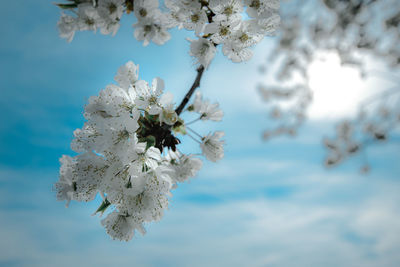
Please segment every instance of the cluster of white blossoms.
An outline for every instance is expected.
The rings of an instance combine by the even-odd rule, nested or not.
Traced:
[[[132,11],[138,21],[134,24],[134,35],[137,40],[142,41],[145,47],[151,41],[161,46],[170,39],[169,29],[177,27],[195,32],[197,39],[189,40],[191,44],[190,54],[196,58],[197,62],[207,68],[216,53],[216,45],[222,45],[222,53],[234,62],[248,61],[252,56],[252,52],[249,48],[260,42],[264,36],[273,34],[281,20],[278,14],[279,0],[166,0],[160,5],[159,0],[69,0],[67,4],[58,4],[61,8],[74,14],[73,16],[63,13],[58,23],[61,36],[71,42],[76,31],[97,30],[104,34],[115,34],[118,30],[121,17],[125,11],[128,15]]]
[[[75,130],[71,148],[79,154],[74,157],[66,156],[61,157],[60,179],[55,185],[58,200],[67,201],[67,207],[71,200],[80,201],[92,201],[99,193],[103,201],[95,213],[103,213],[109,207],[114,208],[101,223],[112,238],[129,241],[137,230],[144,234],[144,223],[160,220],[168,204],[171,189],[195,175],[202,166],[202,161],[193,154],[186,155],[176,148],[180,141],[176,136],[178,134],[187,135],[199,143],[202,154],[208,160],[215,162],[224,157],[223,140],[224,132],[218,131],[204,135],[200,135],[188,126],[195,122],[208,120],[220,121],[224,115],[217,104],[204,100],[200,92],[196,92],[194,101],[184,109],[194,91],[199,85],[203,73],[208,67],[215,56],[218,45],[222,50],[223,54],[234,62],[249,60],[252,56],[251,47],[258,43],[267,35],[274,33],[280,21],[278,13],[279,0],[167,0],[160,2],[156,0],[65,0],[68,2],[57,5],[64,10],[58,23],[60,36],[71,42],[76,31],[99,31],[103,34],[117,34],[123,13],[132,14],[137,18],[134,26],[134,37],[146,46],[151,42],[162,45],[172,37],[168,31],[173,28],[184,29],[194,32],[195,39],[188,39],[190,43],[190,55],[194,57],[198,66],[196,80],[180,105],[175,109],[172,93],[163,93],[164,83],[160,78],[155,78],[151,85],[138,78],[138,66],[130,62],[120,68],[115,78],[116,84],[109,85],[96,96],[91,97],[85,108],[84,116],[86,121],[82,128]],[[195,113],[197,118],[187,123],[180,116],[183,111]]]
[[[74,138],[70,147],[79,154],[73,157],[64,155],[61,159],[60,178],[55,186],[58,200],[67,201],[67,207],[71,200],[80,201],[92,201],[99,193],[104,200],[96,212],[102,213],[109,207],[114,209],[101,222],[111,238],[128,241],[133,237],[135,230],[145,234],[143,223],[160,220],[168,204],[171,189],[175,188],[178,182],[183,182],[194,176],[202,166],[201,159],[192,154],[186,155],[179,151],[176,146],[181,142],[174,134],[187,134],[196,139],[187,132],[187,129],[195,133],[203,154],[207,159],[215,162],[223,157],[223,132],[216,132],[202,137],[189,127],[179,115],[175,112],[172,94],[163,92],[164,84],[160,78],[155,78],[150,86],[146,81],[138,80],[138,66],[129,62],[118,70],[115,80],[118,85],[110,84],[96,96],[90,97],[84,113],[86,121],[83,127],[74,131]],[[197,93],[193,103],[184,111],[197,113],[195,121],[207,120],[220,121],[224,115],[217,105],[202,99],[201,93]]]

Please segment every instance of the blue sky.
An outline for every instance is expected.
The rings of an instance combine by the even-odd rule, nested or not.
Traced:
[[[160,222],[147,225],[148,234],[139,236],[128,243],[111,240],[102,227],[98,217],[90,216],[99,204],[98,200],[88,203],[72,203],[67,210],[62,202],[57,202],[51,186],[58,180],[59,158],[63,154],[74,155],[69,147],[73,130],[83,125],[82,111],[87,99],[111,82],[119,66],[130,60],[140,65],[139,76],[148,81],[157,76],[165,80],[166,88],[180,101],[195,77],[195,68],[188,54],[189,46],[185,38],[191,35],[183,31],[172,31],[172,39],[163,46],[150,45],[145,48],[133,38],[130,18],[123,19],[120,31],[113,37],[90,33],[78,33],[72,43],[68,43],[58,37],[56,26],[60,11],[48,1],[27,0],[23,1],[6,1],[0,10],[0,56],[2,77],[0,81],[0,227],[0,266],[153,266],[398,266],[400,262],[400,190],[399,143],[389,143],[372,147],[368,150],[373,168],[369,176],[358,175],[359,159],[353,159],[338,168],[328,171],[322,167],[324,151],[321,145],[321,137],[332,132],[334,120],[319,118],[312,119],[302,128],[297,139],[282,138],[266,143],[261,140],[261,132],[267,125],[267,115],[256,91],[256,85],[264,78],[257,73],[257,66],[265,59],[272,40],[265,40],[255,50],[255,57],[249,62],[235,65],[219,54],[203,77],[201,89],[205,97],[218,101],[226,114],[223,122],[193,126],[202,134],[216,129],[226,131],[226,157],[218,164],[206,163],[198,176],[174,191],[169,210]],[[182,151],[199,152],[197,145],[184,137]]]

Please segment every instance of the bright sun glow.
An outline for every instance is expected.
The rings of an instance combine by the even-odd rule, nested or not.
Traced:
[[[359,71],[355,68],[345,66],[341,66],[339,57],[334,54],[325,54],[322,60],[315,61],[310,66],[308,72],[310,79],[310,86],[313,93],[313,102],[308,110],[308,114],[311,119],[323,119],[338,118],[355,114],[358,105],[362,100],[371,95],[374,91],[372,85],[361,78]]]

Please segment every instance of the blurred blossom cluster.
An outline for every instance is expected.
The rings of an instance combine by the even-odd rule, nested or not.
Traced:
[[[158,0],[68,0],[69,2],[57,5],[68,13],[63,12],[58,23],[61,37],[72,40],[76,31],[95,31],[99,29],[102,34],[115,34],[118,30],[123,13],[133,13],[137,20],[133,26],[136,40],[143,41],[144,47],[151,42],[161,45],[168,41],[171,36],[168,30],[172,28],[184,29],[195,32],[197,39],[189,40],[191,44],[190,54],[196,58],[197,62],[207,68],[216,53],[216,45],[222,45],[222,53],[234,62],[248,61],[252,56],[252,52],[249,48],[260,42],[264,36],[273,34],[280,21],[278,13],[279,5],[279,0],[165,0],[160,4]]]
[[[361,153],[362,159],[360,171],[366,173],[370,168],[366,153],[368,146],[374,143],[387,141],[390,137],[391,133],[400,127],[400,91],[397,87],[386,92],[382,95],[372,97],[361,105],[359,113],[356,119],[344,121],[338,124],[336,128],[336,134],[334,138],[324,138],[323,143],[327,150],[328,154],[325,160],[325,166],[331,167],[336,165],[355,153]]]
[[[299,83],[294,85],[284,87],[274,86],[266,86],[264,85],[257,87],[263,101],[271,105],[272,107],[269,113],[269,119],[278,123],[276,127],[263,131],[263,139],[266,140],[283,135],[295,136],[297,133],[297,128],[300,127],[306,118],[306,110],[312,100],[312,95],[311,91],[307,85]]]
[[[277,84],[260,85],[258,89],[262,98],[270,107],[270,117],[274,125],[264,131],[263,138],[267,139],[284,134],[293,136],[305,120],[307,109],[312,102],[312,91],[310,87],[308,70],[311,64],[318,60],[320,52],[335,53],[339,57],[342,65],[349,65],[358,69],[361,76],[376,75],[376,70],[368,70],[366,64],[368,59],[378,61],[386,66],[389,72],[398,70],[400,65],[400,1],[394,0],[353,0],[349,1],[327,0],[315,0],[311,1],[295,0],[287,3],[281,10],[282,23],[276,46],[270,51],[268,59],[265,65],[260,67],[260,71],[273,77]],[[330,148],[326,163],[330,166],[336,165],[349,155],[360,151],[362,140],[369,138],[383,140],[377,137],[381,131],[386,139],[398,125],[398,104],[385,106],[387,98],[381,97],[389,93],[385,91],[378,96],[375,102],[380,104],[369,105],[368,112],[361,106],[359,118],[341,123],[338,127],[338,134],[336,142],[326,140],[325,144]],[[396,95],[400,91],[398,86],[389,90]],[[349,140],[351,136],[360,140]],[[335,146],[334,142],[342,143]],[[385,108],[377,108],[378,105]],[[393,123],[390,127],[385,126]]]
[[[202,98],[201,93],[197,93],[193,102],[182,113],[194,113],[196,118],[187,124],[180,115],[181,111],[176,111],[171,93],[163,93],[164,83],[160,78],[155,78],[150,86],[145,80],[139,80],[138,73],[139,67],[132,62],[129,62],[118,70],[115,80],[118,84],[110,84],[96,96],[90,97],[84,113],[86,121],[83,127],[74,131],[74,138],[70,147],[79,154],[73,157],[64,155],[61,159],[60,178],[55,186],[58,200],[66,200],[68,205],[71,200],[80,201],[92,201],[99,192],[104,200],[96,212],[103,213],[109,206],[114,208],[101,223],[112,238],[129,241],[133,236],[135,230],[144,233],[143,223],[160,220],[168,204],[171,189],[175,188],[178,182],[183,182],[196,174],[202,166],[202,160],[194,154],[184,154],[176,148],[181,142],[175,135],[189,135],[200,144],[202,155],[209,160],[215,162],[221,159],[224,154],[222,137],[224,133],[219,131],[202,136],[187,126],[197,121],[222,121],[223,114],[217,103],[213,104]]]

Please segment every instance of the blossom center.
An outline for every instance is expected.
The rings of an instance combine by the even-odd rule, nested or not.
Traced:
[[[159,103],[157,101],[157,97],[153,96],[152,95],[149,99],[149,103],[153,105]]]
[[[229,6],[225,8],[223,12],[225,15],[229,16],[233,14],[233,10],[232,6]]]
[[[200,54],[203,55],[206,53],[210,46],[208,43],[203,43],[200,49],[199,50]]]
[[[152,26],[150,25],[145,25],[144,28],[144,32],[148,33],[152,31]]]
[[[95,24],[94,20],[90,18],[86,18],[85,21],[86,24],[90,26],[94,25]]]
[[[192,15],[191,16],[191,21],[195,23],[199,21],[199,15],[198,14],[194,14]]]
[[[143,8],[139,10],[139,15],[143,17],[146,17],[147,16],[147,12],[145,8],[144,10]]]
[[[261,4],[260,5],[260,1],[258,0],[253,0],[250,5],[250,7],[257,9],[259,9]]]
[[[110,3],[108,7],[110,14],[113,14],[117,9],[117,7],[114,3]]]
[[[245,33],[243,33],[239,38],[239,40],[243,43],[249,40],[249,36]]]
[[[129,137],[129,132],[125,129],[123,130],[119,132],[118,131],[117,138],[117,139],[115,143],[116,144],[125,139],[128,139]]]
[[[221,27],[220,31],[220,35],[223,36],[224,36],[228,35],[229,31],[228,27]]]

